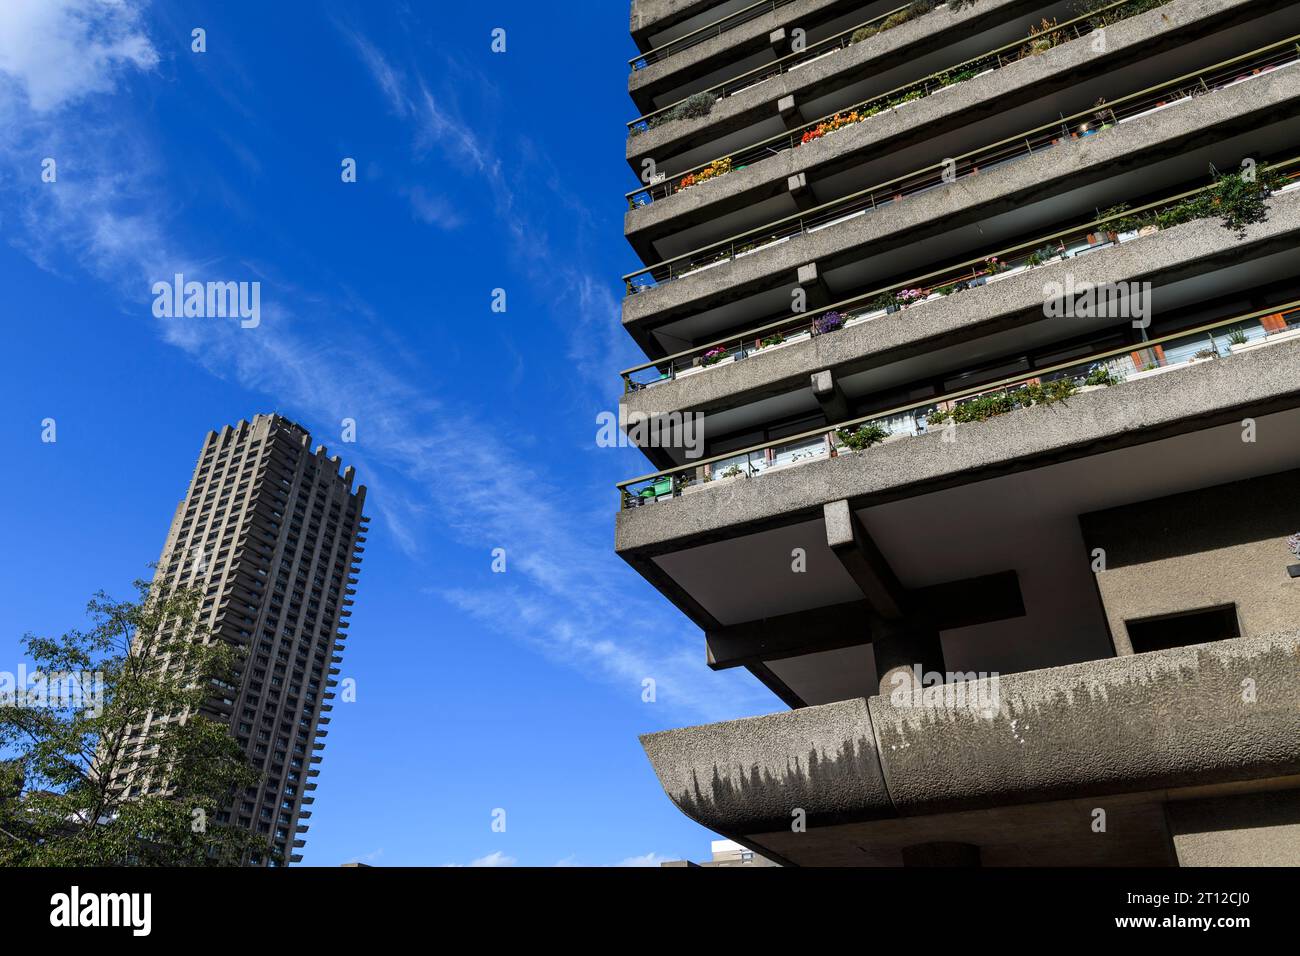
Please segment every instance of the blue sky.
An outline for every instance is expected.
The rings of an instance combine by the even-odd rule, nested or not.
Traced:
[[[122,596],[156,557],[207,430],[276,409],[358,467],[373,518],[343,673],[357,680],[358,702],[335,708],[304,863],[609,865],[707,855],[710,834],[682,817],[662,793],[636,739],[643,732],[782,709],[749,674],[708,672],[701,633],[613,554],[614,482],[649,470],[636,450],[596,448],[597,414],[617,407],[618,370],[642,358],[618,325],[621,274],[637,265],[621,234],[624,192],[637,185],[623,159],[623,123],[636,112],[626,94],[628,4],[615,0],[553,4],[396,2],[269,3],[121,0],[7,0],[0,8],[0,275],[3,284],[5,521],[13,545],[0,599],[0,670],[16,670],[24,631],[54,633],[80,624],[85,600],[100,587]],[[155,319],[151,286],[180,272],[195,280],[261,281],[262,324],[247,330],[231,319]],[[357,420],[357,444],[340,444],[342,418]],[[506,548],[508,573],[491,573],[491,550]],[[342,158],[356,158],[359,182],[341,182]],[[207,53],[191,52],[193,28],[206,29]],[[491,52],[491,30],[506,29],[506,53]],[[507,290],[507,313],[490,310],[494,288]],[[57,160],[57,183],[41,182],[45,157]],[[641,701],[643,678],[657,680],[657,702]],[[41,443],[44,418],[56,419],[57,442]],[[491,832],[493,809],[506,809],[506,833]]]

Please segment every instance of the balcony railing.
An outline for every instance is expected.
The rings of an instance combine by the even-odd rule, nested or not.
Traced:
[[[805,141],[805,136],[841,116],[856,114],[864,121],[877,114],[977,78],[1049,48],[1086,36],[1092,31],[1091,24],[1096,18],[1121,14],[1130,9],[1133,16],[1151,9],[1152,0],[1117,0],[1112,4],[1058,25],[1040,34],[1034,34],[843,109],[797,128],[732,153],[726,157],[719,157],[626,194],[629,208],[646,205],[680,191],[683,182],[689,181],[717,162],[728,161],[731,171],[742,169],[777,153],[797,147]],[[633,136],[649,127],[648,121],[643,119],[629,124],[629,132]],[[1157,0],[1161,6],[1171,0]]]
[[[983,174],[1073,141],[1228,88],[1276,70],[1294,66],[1300,59],[1299,35],[1266,48],[1071,115],[935,165],[887,181],[814,208],[625,275],[623,279],[629,296],[715,267],[786,242],[791,239],[854,219],[906,199],[940,188],[966,177]]]
[[[845,454],[871,454],[871,446],[852,452],[841,433],[860,434],[876,429],[871,445],[902,440],[945,427],[963,417],[957,410],[966,403],[984,400],[973,420],[982,420],[1035,404],[1067,402],[1071,395],[1184,368],[1209,360],[1229,360],[1234,353],[1287,339],[1300,338],[1300,300],[1219,321],[998,381],[984,384],[923,401],[847,420],[841,423],[711,457],[617,484],[623,510],[703,491],[711,484],[736,479],[755,478],[773,470]]]
[[[810,45],[801,51],[789,54],[769,63],[707,88],[692,95],[709,94],[719,100],[738,94],[772,78],[788,73],[828,54],[854,45],[853,35],[858,31],[868,27],[880,25],[890,17],[902,12],[910,6],[909,2],[824,40]],[[634,129],[652,127],[656,118],[662,116],[680,105],[681,101],[643,115],[627,123],[629,134]]]
[[[716,37],[789,4],[795,0],[762,0],[736,11],[681,37],[629,59],[628,64],[632,72],[639,71]]]
[[[712,341],[622,371],[625,392],[641,390],[845,328],[906,311],[917,305],[1011,277],[1030,269],[1122,244],[1160,229],[1159,225],[1122,230],[1113,227],[1129,218],[1153,219],[1216,187],[1212,184],[1138,207],[1106,215],[1077,226],[867,292],[815,310],[781,318],[733,336]],[[1289,183],[1278,192],[1300,188],[1300,156],[1264,167],[1285,176]]]

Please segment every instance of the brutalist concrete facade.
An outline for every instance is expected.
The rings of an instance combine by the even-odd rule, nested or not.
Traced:
[[[640,175],[646,159],[663,177],[632,193],[624,232],[646,268],[628,275],[622,322],[649,361],[624,373],[624,421],[694,419],[701,441],[677,423],[642,448],[653,472],[621,483],[615,550],[701,630],[710,668],[746,667],[789,711],[646,735],[641,742],[668,797],[692,819],[781,865],[1300,865],[1300,509],[1294,504],[1300,449],[1300,9],[1270,0],[1134,0],[1110,8],[1105,23],[1074,3],[913,4],[899,21],[848,41],[832,31],[885,12],[875,4],[773,3],[747,15],[745,4],[636,0],[632,30],[644,57],[629,82],[638,108],[701,90],[720,91],[707,114],[658,123],[630,137],[626,156]],[[795,135],[820,117],[839,130],[768,151],[774,117]],[[833,112],[876,101],[875,84],[908,96],[851,117]],[[954,178],[924,178],[950,156],[972,157]],[[1257,198],[1239,222],[1234,188]],[[905,184],[883,200],[862,183]],[[995,153],[1024,130],[1024,154]],[[809,52],[789,43],[807,17]],[[1131,294],[1135,312],[1103,290]]]
[[[237,684],[210,699],[207,714],[225,723],[264,777],[264,784],[236,796],[219,814],[219,822],[244,828],[264,838],[267,851],[250,855],[250,865],[281,865],[300,860],[328,728],[365,537],[365,485],[354,487],[355,471],[319,445],[312,451],[310,433],[278,414],[263,414],[207,434],[185,499],[178,506],[159,562],[156,580],[205,592],[200,619],[213,635],[244,651]],[[144,757],[122,777],[124,788],[160,786]],[[147,740],[148,725],[139,732]]]

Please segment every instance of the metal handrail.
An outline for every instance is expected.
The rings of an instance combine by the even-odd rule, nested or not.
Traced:
[[[680,180],[709,166],[714,161],[731,158],[734,168],[799,145],[804,133],[842,114],[870,110],[883,103],[875,112],[883,111],[895,99],[918,92],[920,98],[952,85],[951,76],[981,69],[986,66],[990,72],[1023,58],[1025,43],[1054,36],[1072,29],[1076,40],[1093,31],[1079,32],[1079,25],[1106,12],[1141,0],[1117,0],[1107,6],[1067,21],[1041,34],[1031,35],[871,98],[843,108],[788,132],[771,137],[728,157],[719,157],[675,174],[664,182],[647,185],[624,194],[631,208],[648,204],[658,198],[657,193],[665,197],[677,191],[670,186],[673,180]],[[1010,50],[1017,50],[1022,55],[1004,59],[1002,54]],[[641,196],[647,197],[644,201],[636,201]]]
[[[794,0],[760,0],[755,3],[729,14],[671,41],[629,59],[628,65],[633,73],[724,33],[768,13],[794,2]]]
[[[719,100],[735,94],[728,91],[738,84],[743,90],[772,77],[782,75],[797,66],[822,56],[834,48],[844,48],[853,45],[852,37],[857,31],[887,19],[909,8],[912,4],[909,2],[796,52],[792,53],[690,95],[720,93]],[[638,117],[625,125],[630,129],[639,124],[646,123],[655,117],[679,106],[691,97],[684,97],[679,101]],[[755,77],[760,73],[765,73],[763,77]]]
[[[927,293],[978,278],[988,273],[987,263],[994,258],[1010,266],[1027,259],[1046,245],[1057,244],[1063,252],[1071,245],[1109,222],[1161,211],[1214,188],[1214,183],[1097,219],[987,254],[974,257],[956,265],[933,271],[847,298],[835,303],[793,316],[786,316],[750,329],[633,366],[620,372],[626,392],[648,387],[654,383],[635,383],[630,379],[633,374],[651,369],[668,368],[668,374],[654,381],[676,378],[678,360],[694,358],[719,348],[734,347],[734,351],[746,351],[745,342],[758,342],[771,334],[793,335],[812,329],[818,318],[832,312],[841,313],[846,321],[873,302],[899,290],[916,288]],[[1267,165],[1268,169],[1279,172],[1300,163],[1300,156]],[[1290,176],[1300,176],[1299,170]]]
[[[1261,58],[1268,52],[1297,45],[1300,34],[1257,51],[1174,79],[1105,104],[1088,108],[931,166],[893,178],[815,207],[706,245],[622,276],[629,296],[651,286],[645,281],[635,285],[633,280],[648,278],[656,285],[681,277],[679,273],[737,258],[737,245],[767,244],[801,235],[834,219],[860,211],[865,211],[961,178],[964,163],[966,176],[978,173],[981,167],[1022,158],[1055,144],[1074,122],[1104,112],[1110,114],[1114,123],[1119,123],[1118,108],[1136,106],[1161,91],[1168,93],[1172,90],[1188,98],[1231,85],[1236,79],[1223,81],[1212,72],[1231,68],[1230,73],[1240,69],[1242,61]],[[1195,92],[1180,90],[1177,86],[1195,83]],[[756,250],[741,248],[739,254]],[[1209,76],[1218,86],[1211,87]]]
[[[658,481],[716,463],[819,437],[840,430],[898,417],[907,413],[1004,390],[1023,387],[1058,372],[1089,368],[1101,362],[1208,333],[1271,315],[1295,313],[1300,319],[1300,299],[1236,316],[1098,353],[1083,359],[1076,359],[991,382],[952,392],[902,406],[857,417],[772,441],[765,442],[643,475],[616,484],[623,501],[636,499],[627,492],[628,487],[645,482]]]

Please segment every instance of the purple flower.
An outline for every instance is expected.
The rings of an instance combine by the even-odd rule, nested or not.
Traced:
[[[824,334],[840,329],[844,323],[844,318],[840,313],[832,311],[825,314],[815,319],[812,326],[814,334]]]

